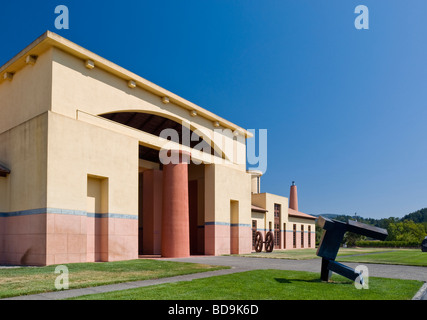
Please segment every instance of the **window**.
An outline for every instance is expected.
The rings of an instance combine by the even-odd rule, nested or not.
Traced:
[[[293,248],[296,248],[296,224],[293,224]]]
[[[255,240],[257,229],[257,222],[256,220],[252,220],[252,248],[255,249]]]
[[[280,224],[276,223],[274,225],[274,247],[276,248],[280,248]]]
[[[304,248],[304,225],[301,225],[301,248]]]
[[[281,205],[280,204],[276,204],[275,202],[274,207],[274,217],[276,218],[280,218]]]
[[[311,247],[311,226],[308,226],[308,247]]]

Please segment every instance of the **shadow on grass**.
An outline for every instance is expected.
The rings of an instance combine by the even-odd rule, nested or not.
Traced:
[[[288,284],[296,282],[313,283],[323,283],[328,284],[326,283],[334,284],[332,283],[343,284],[350,284],[353,282],[349,281],[331,281],[327,282],[323,281],[319,278],[320,279],[293,279],[279,278],[275,278],[273,279],[279,283]]]
[[[319,279],[309,279],[311,280],[303,279],[294,279],[278,278],[274,278],[276,282],[277,281],[279,283],[289,284],[295,282],[315,283],[319,283],[322,281]]]

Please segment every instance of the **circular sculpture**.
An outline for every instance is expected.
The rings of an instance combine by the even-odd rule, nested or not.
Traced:
[[[260,252],[262,251],[263,243],[263,237],[261,232],[259,231],[257,231],[255,235],[255,250],[256,252]]]
[[[272,252],[274,247],[274,236],[272,232],[270,230],[268,233],[267,231],[265,243],[266,252]]]

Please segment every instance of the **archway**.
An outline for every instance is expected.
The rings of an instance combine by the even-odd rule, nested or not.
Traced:
[[[159,150],[140,144],[139,149],[139,158],[140,162],[139,169],[139,251],[139,255],[164,255],[161,243],[166,241],[161,234],[164,229],[163,222],[165,204],[165,197],[163,193],[166,190],[164,184],[169,179],[165,175],[165,168],[159,159]],[[164,129],[174,129],[178,134],[180,143],[191,148],[197,145],[204,144],[203,151],[216,156],[221,157],[210,143],[206,141],[190,128],[172,119],[156,114],[141,112],[122,111],[99,115],[104,118],[159,137]],[[204,254],[204,165],[189,164],[188,169],[187,185],[188,189],[188,218],[189,254]],[[191,136],[191,139],[185,139],[184,135]],[[181,184],[179,189],[183,189]]]

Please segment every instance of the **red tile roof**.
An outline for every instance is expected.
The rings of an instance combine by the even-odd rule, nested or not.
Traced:
[[[251,210],[257,212],[261,212],[265,213],[269,211],[265,209],[254,205],[252,203],[251,208]]]
[[[313,220],[317,219],[317,217],[294,210],[295,209],[288,208],[288,215],[291,216],[301,218],[309,219],[313,219]]]

